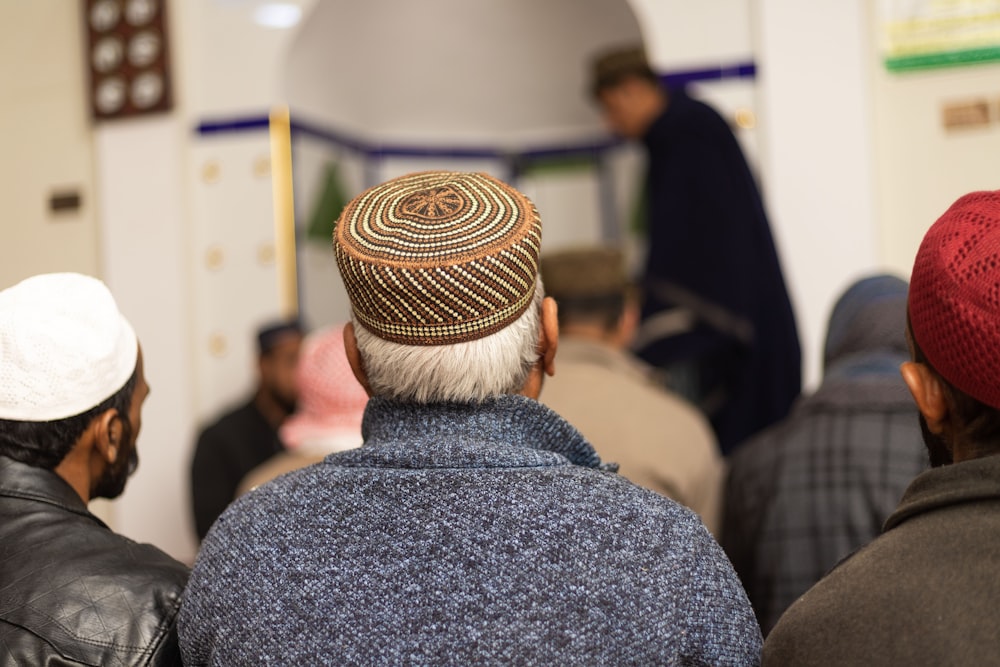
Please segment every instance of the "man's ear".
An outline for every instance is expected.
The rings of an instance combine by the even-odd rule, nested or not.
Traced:
[[[100,414],[91,425],[95,428],[93,452],[103,459],[105,463],[110,464],[115,462],[124,446],[122,439],[124,435],[124,429],[122,421],[117,409],[111,408]]]
[[[902,364],[900,368],[901,374],[913,397],[918,409],[926,421],[929,429],[932,433],[941,434],[948,416],[948,405],[945,397],[944,388],[939,378],[926,364],[909,361]]]
[[[559,334],[558,309],[556,301],[551,297],[545,297],[542,302],[541,313],[539,348],[543,369],[547,375],[553,376],[555,372],[555,358],[558,345]]]
[[[527,377],[524,384],[519,393],[530,398],[537,400],[541,392],[545,375],[553,376],[555,372],[555,358],[558,345],[559,328],[558,321],[558,309],[555,300],[550,297],[546,297],[541,304],[537,349],[538,357]]]
[[[348,322],[344,327],[343,332],[343,337],[346,355],[350,366],[355,377],[371,398],[372,392],[369,384],[360,352],[357,345],[357,340],[354,331],[353,323]]]
[[[96,416],[87,427],[81,436],[59,464],[54,468],[54,472],[71,486],[85,503],[89,503],[94,481],[100,479],[104,472],[122,453],[124,446],[121,440],[124,434],[123,424],[116,409],[111,408]]]
[[[634,338],[639,325],[640,317],[640,308],[636,299],[630,296],[626,299],[616,327],[614,343],[621,348],[625,349],[629,348]]]

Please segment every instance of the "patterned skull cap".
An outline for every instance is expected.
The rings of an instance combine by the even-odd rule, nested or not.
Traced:
[[[365,191],[348,204],[338,220],[334,234],[334,252],[357,321],[384,340],[411,345],[444,345],[479,339],[496,332],[515,321],[534,299],[541,239],[541,220],[531,200],[510,186],[484,173],[424,172],[398,177]]]
[[[909,311],[912,335],[932,366],[953,386],[988,405],[1000,410],[1000,191],[970,193],[958,199],[931,227],[925,236],[917,253],[910,282]]]

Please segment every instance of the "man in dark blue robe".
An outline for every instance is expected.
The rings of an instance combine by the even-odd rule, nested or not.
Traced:
[[[611,128],[623,137],[642,141],[648,152],[645,199],[648,252],[641,280],[644,297],[642,324],[637,345],[641,357],[667,371],[669,382],[708,414],[725,454],[753,434],[784,417],[801,389],[801,356],[794,316],[760,194],[738,143],[726,122],[709,106],[688,96],[683,89],[664,88],[639,49],[606,54],[595,62],[593,91]]]

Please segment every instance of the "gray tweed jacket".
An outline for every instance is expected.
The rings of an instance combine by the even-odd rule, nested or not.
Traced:
[[[220,517],[204,541],[183,601],[179,628],[186,665],[617,664],[757,665],[762,640],[751,607],[725,555],[692,512],[609,471],[583,437],[558,415],[533,400],[510,395],[481,405],[407,405],[373,398],[363,424],[364,446],[286,475],[240,498]]]

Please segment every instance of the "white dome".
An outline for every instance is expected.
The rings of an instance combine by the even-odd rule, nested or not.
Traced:
[[[593,139],[607,134],[587,91],[589,63],[596,52],[641,41],[639,26],[626,0],[321,0],[305,21],[290,50],[285,77],[285,94],[294,115],[377,144],[486,146],[507,148]]]

